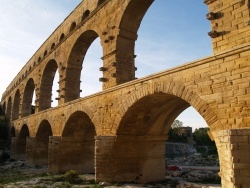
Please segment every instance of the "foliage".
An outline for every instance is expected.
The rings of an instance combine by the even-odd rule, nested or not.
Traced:
[[[187,143],[187,139],[186,135],[180,134],[181,130],[181,128],[176,128],[172,129],[172,128],[170,129],[168,134],[169,134],[168,142],[176,142],[183,143]]]
[[[32,174],[28,173],[30,174],[22,173],[21,171],[13,169],[4,169],[6,170],[2,170],[0,176],[0,185],[2,185],[10,183],[16,183],[14,182],[29,180],[33,178],[44,176],[44,174]]]
[[[195,147],[198,152],[205,155],[209,154],[213,154],[217,155],[217,149],[214,141],[211,140],[208,134],[209,130],[209,128],[200,128],[195,130],[193,134],[193,138],[196,143],[196,145]]]
[[[69,170],[71,171],[68,171],[63,175],[56,177],[52,180],[55,182],[59,182],[59,181],[63,182],[67,182],[71,184],[79,184],[83,183],[83,179],[80,178],[78,172],[73,170]]]
[[[195,129],[194,133],[193,134],[193,138],[197,145],[204,146],[211,146],[215,145],[215,142],[211,140],[208,134],[209,130],[209,128],[198,128],[200,129]]]
[[[182,134],[181,135],[183,124],[181,121],[177,120],[175,120],[171,126],[171,127],[168,134],[169,136],[168,141],[171,142],[176,142],[187,143],[187,136]]]
[[[8,127],[9,121],[6,116],[5,116],[3,111],[2,110],[1,105],[0,108],[0,140],[7,140],[8,138]]]
[[[171,126],[172,129],[183,127],[183,122],[182,122],[178,120],[174,120],[174,121]]]

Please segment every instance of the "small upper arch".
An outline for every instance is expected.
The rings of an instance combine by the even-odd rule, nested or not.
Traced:
[[[22,100],[22,104],[21,115],[23,117],[27,116],[31,114],[33,114],[33,110],[34,110],[32,107],[33,95],[35,91],[35,83],[33,79],[34,78],[30,78],[27,82],[25,87]]]
[[[76,26],[76,22],[72,22],[70,27],[69,32],[71,32],[75,29],[77,25]]]
[[[9,118],[11,118],[12,104],[12,100],[11,95],[8,99],[7,108],[6,112],[6,116]]]
[[[65,34],[63,32],[60,36],[59,41],[60,42],[65,38]]]
[[[90,10],[87,10],[83,13],[81,21],[84,21],[90,14]]]
[[[39,104],[38,111],[46,110],[47,109],[51,107],[51,100],[53,83],[56,72],[58,70],[58,66],[57,62],[53,59],[49,60],[51,61],[48,61],[42,73],[42,76],[40,82],[40,89]]]
[[[105,2],[107,0],[98,0],[97,6],[99,6]]]
[[[52,51],[55,47],[55,43],[52,43],[51,48]]]
[[[13,107],[12,116],[13,120],[15,120],[19,118],[20,103],[21,99],[20,90],[18,89],[15,94]]]

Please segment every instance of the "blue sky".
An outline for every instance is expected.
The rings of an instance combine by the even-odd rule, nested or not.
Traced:
[[[207,33],[210,29],[210,24],[205,16],[208,11],[207,7],[202,1],[196,0],[192,1],[188,0],[155,0],[142,21],[138,34],[138,38],[136,42],[135,54],[137,55],[135,62],[138,69],[135,75],[139,78],[195,60],[212,55],[211,40]],[[0,72],[1,77],[0,88],[0,96],[12,80],[38,48],[64,19],[82,0],[2,0],[0,8],[0,61],[1,65]],[[101,90],[101,84],[97,79],[103,75],[98,70],[101,65],[102,50],[99,39],[96,39],[89,49],[83,65],[82,78],[82,86],[83,91],[82,96],[85,96],[97,92]],[[205,122],[194,109],[190,108],[177,117],[184,123],[184,126],[201,127],[206,126]],[[54,86],[55,91],[57,86]],[[56,85],[56,78],[54,84]]]

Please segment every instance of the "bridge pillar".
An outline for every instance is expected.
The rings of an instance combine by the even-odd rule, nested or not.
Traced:
[[[26,161],[28,161],[30,163],[42,165],[48,165],[48,141],[46,137],[44,137],[44,139],[31,138],[27,138],[26,153]]]
[[[214,139],[215,139],[219,155],[220,165],[220,174],[222,181],[222,188],[235,187],[248,187],[250,184],[250,177],[249,179],[250,169],[250,129],[233,129],[229,130],[224,130],[218,131],[213,133]]]
[[[50,136],[49,147],[49,171],[53,173],[62,173],[66,172],[70,170],[74,170],[80,173],[88,174],[89,173],[94,173],[94,146],[91,141],[86,140],[82,139],[76,139],[72,137],[62,137]]]
[[[165,179],[165,139],[155,137],[135,136],[97,136],[96,139],[95,164],[96,176],[96,181],[121,182],[134,182],[143,183],[155,181],[160,181]]]
[[[11,137],[11,149],[10,158],[13,159],[18,159],[17,150],[17,137]]]
[[[35,138],[32,138],[30,137],[26,139],[26,161],[30,163],[34,163],[34,158],[35,142]]]

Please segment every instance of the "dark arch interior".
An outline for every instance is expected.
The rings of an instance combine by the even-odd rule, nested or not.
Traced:
[[[59,41],[62,41],[64,39],[65,35],[63,32],[60,37]]]
[[[55,60],[50,60],[47,64],[43,72],[41,83],[40,91],[39,108],[38,106],[39,111],[45,110],[51,107],[51,103],[52,99],[51,100],[52,94],[53,81],[55,78],[55,74],[58,68],[58,66]]]
[[[23,98],[22,105],[22,109],[21,113],[22,117],[25,117],[31,114],[34,114],[35,113],[34,106],[32,106],[33,95],[34,93],[35,87],[34,80],[31,78],[30,78],[27,83],[25,88]]]
[[[47,120],[43,120],[40,125],[37,132],[36,137],[36,147],[35,151],[33,155],[34,159],[34,163],[37,164],[47,165],[48,163],[48,159],[49,141],[49,137],[53,135],[52,132],[51,126],[49,122]]]
[[[52,43],[51,48],[52,51],[55,47],[55,43]]]
[[[21,95],[20,97],[20,92],[21,91],[17,90],[15,95],[13,107],[12,119],[14,120],[18,119],[19,115],[19,111],[20,101]]]
[[[83,13],[82,20],[83,22],[90,14],[90,12],[91,11],[87,10]]]
[[[19,135],[18,141],[17,152],[21,159],[25,159],[26,151],[26,140],[28,136],[29,138],[29,130],[27,125],[25,123],[22,127],[20,132]]]
[[[74,30],[76,27],[76,22],[73,22],[70,27],[70,31],[69,29],[70,32]]]
[[[6,102],[5,103],[4,101],[3,106],[2,108],[4,109],[2,109],[4,114],[6,114]]]
[[[66,123],[62,136],[61,147],[65,148],[62,157],[62,163],[65,164],[61,167],[61,171],[63,172],[71,169],[76,170],[81,173],[94,173],[94,154],[95,142],[94,138],[96,134],[94,126],[89,117],[83,112],[78,111],[71,115],[71,116]]]
[[[8,100],[7,107],[6,115],[9,119],[11,116],[12,104],[12,100],[10,96]]]
[[[80,81],[82,66],[83,61],[85,56],[88,49],[92,43],[98,36],[98,34],[94,31],[90,30],[85,32],[77,39],[71,51],[68,62],[68,66],[66,70],[66,86],[67,90],[65,90],[65,101],[68,102],[72,100],[76,99],[80,97]]]
[[[98,6],[105,2],[105,0],[98,0]]]
[[[15,137],[16,135],[15,129],[16,128],[12,127],[10,133],[10,137]]]

